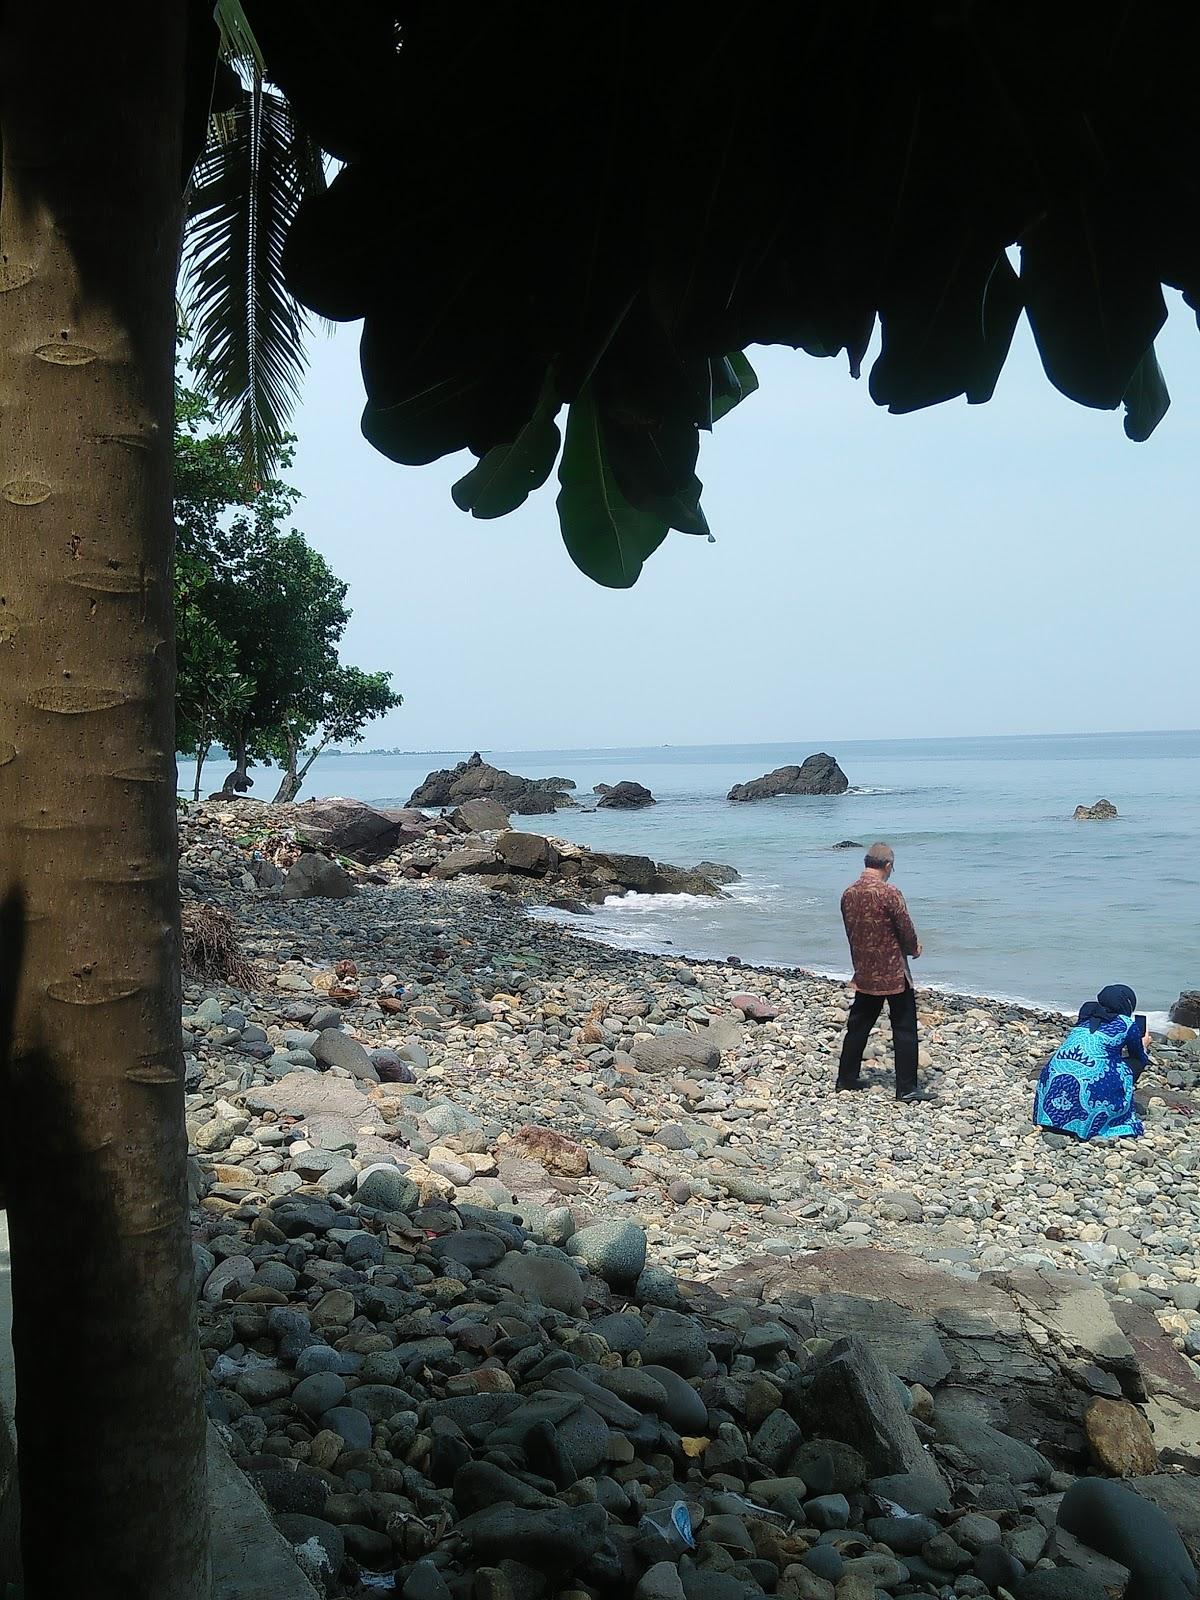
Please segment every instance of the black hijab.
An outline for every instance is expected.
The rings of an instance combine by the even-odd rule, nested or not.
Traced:
[[[1137,995],[1127,985],[1108,985],[1100,991],[1095,1001],[1086,1002],[1079,1012],[1078,1022],[1087,1024],[1093,1033],[1119,1016],[1132,1016],[1137,1006]]]

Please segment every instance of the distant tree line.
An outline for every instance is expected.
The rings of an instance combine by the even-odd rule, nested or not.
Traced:
[[[297,529],[287,526],[300,494],[279,477],[256,482],[237,435],[218,430],[206,393],[180,382],[177,386],[174,507],[176,524],[175,601],[178,666],[176,695],[177,751],[194,759],[193,795],[199,798],[205,760],[216,747],[228,752],[234,764],[223,786],[227,794],[247,791],[252,763],[270,761],[283,770],[275,801],[293,800],[315,758],[332,742],[357,744],[367,724],[402,703],[388,672],[368,672],[341,663],[337,649],[351,614],[346,605],[347,587]],[[282,467],[290,466],[290,450],[284,451]]]

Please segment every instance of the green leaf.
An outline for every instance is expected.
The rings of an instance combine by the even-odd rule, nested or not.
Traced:
[[[1170,406],[1170,397],[1152,346],[1136,368],[1130,384],[1123,397],[1125,413],[1124,430],[1128,438],[1136,442],[1146,442]]]
[[[558,456],[561,435],[555,421],[560,403],[549,375],[534,414],[511,442],[493,447],[451,490],[454,503],[462,510],[482,520],[504,516],[522,505],[530,494],[547,480]]]
[[[601,423],[607,458],[619,491],[631,506],[659,518],[672,527],[689,534],[708,536],[710,530],[699,505],[703,487],[695,472],[699,446],[699,433],[689,418],[677,418],[665,423],[629,422],[605,409]]]
[[[714,423],[719,420],[759,387],[759,382],[753,367],[742,352],[738,351],[710,364],[713,372],[713,392],[712,419]]]
[[[1046,375],[1059,390],[1078,403],[1100,409],[1114,409],[1134,383],[1136,373],[1167,317],[1160,281],[1145,255],[1130,248],[1130,221],[1125,210],[1088,192],[1052,208],[1021,236],[1021,280],[1030,324]]]
[[[637,580],[644,562],[665,539],[669,525],[661,518],[631,506],[619,490],[606,456],[600,416],[590,384],[585,385],[569,409],[564,449],[559,469],[560,491],[557,504],[563,541],[574,563],[592,580],[610,588],[630,588]]]

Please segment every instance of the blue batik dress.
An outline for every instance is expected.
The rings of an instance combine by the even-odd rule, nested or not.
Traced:
[[[1134,1107],[1134,1073],[1124,1054],[1127,1048],[1134,1062],[1144,1066],[1147,1060],[1138,1023],[1130,1016],[1118,1016],[1094,1029],[1085,1024],[1076,1025],[1040,1073],[1035,1096],[1034,1121],[1038,1126],[1075,1135],[1081,1139],[1139,1136],[1144,1130]]]

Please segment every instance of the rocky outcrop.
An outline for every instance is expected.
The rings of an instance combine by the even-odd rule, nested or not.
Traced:
[[[423,838],[430,825],[430,819],[418,811],[409,809],[380,810],[359,800],[341,797],[332,797],[271,808],[270,820],[294,829],[298,841],[331,854],[348,856],[364,864],[372,864],[384,858],[399,846]]]
[[[860,842],[851,840],[843,840],[834,844],[831,848],[836,851],[857,850],[866,848]]]
[[[1172,1006],[1169,1013],[1171,1022],[1187,1028],[1200,1028],[1200,990],[1181,991],[1178,999]]]
[[[613,786],[604,786],[604,790],[598,803],[598,808],[635,809],[647,807],[657,803],[650,790],[637,782],[625,780]]]
[[[734,867],[724,864],[705,860],[698,863],[691,870],[698,875],[708,879],[711,883],[721,886],[740,880],[740,873]]]
[[[509,813],[526,815],[551,813],[557,809],[577,804],[565,791],[575,787],[573,781],[565,778],[532,779],[511,773],[484,762],[480,754],[476,752],[452,769],[443,769],[430,773],[409,799],[411,807],[435,807],[452,806],[483,797],[491,797]]]
[[[834,758],[824,752],[811,755],[799,766],[785,766],[747,783],[734,785],[727,797],[730,801],[745,802],[771,798],[782,795],[841,795],[849,789],[848,779]]]
[[[1078,805],[1073,814],[1073,820],[1110,820],[1118,817],[1117,808],[1107,799],[1102,798],[1090,806]]]

